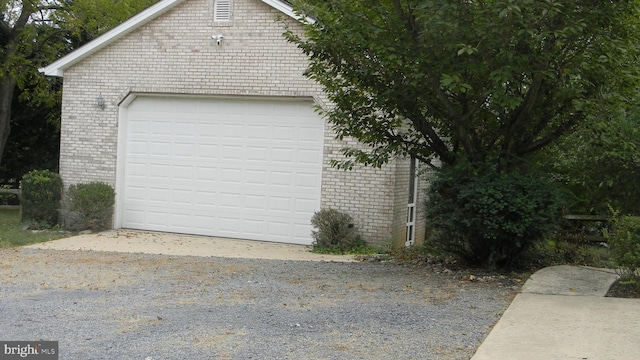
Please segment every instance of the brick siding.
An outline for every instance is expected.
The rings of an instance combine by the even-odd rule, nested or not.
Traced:
[[[294,29],[299,29],[299,25],[282,13],[257,0],[233,0],[232,22],[228,24],[213,23],[213,0],[188,0],[66,70],[64,78],[61,141],[60,173],[66,185],[95,181],[103,181],[116,186],[119,104],[131,93],[312,97],[321,105],[325,100],[320,87],[303,76],[307,60],[295,45],[286,42],[282,35],[284,28],[280,18]],[[353,216],[367,241],[378,245],[392,241],[398,236],[403,237],[404,217],[397,215],[406,209],[406,202],[401,204],[399,190],[405,198],[408,185],[396,183],[408,181],[406,176],[396,176],[407,166],[393,162],[380,169],[359,167],[347,172],[329,167],[329,161],[341,155],[339,150],[343,145],[334,138],[330,126],[326,124],[321,207],[343,210]],[[99,109],[96,99],[100,94],[105,100],[105,110]],[[219,46],[211,36],[223,34],[225,38]]]

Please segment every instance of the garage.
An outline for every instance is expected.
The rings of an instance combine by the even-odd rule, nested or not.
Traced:
[[[119,125],[116,226],[126,228],[302,244],[312,244],[310,218],[320,207],[324,122],[314,111],[312,99],[225,97],[187,97],[139,95],[128,97],[121,105]]]

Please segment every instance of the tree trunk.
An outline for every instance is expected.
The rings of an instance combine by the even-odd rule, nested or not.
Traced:
[[[15,80],[9,77],[0,79],[0,166],[2,163],[2,158],[10,131],[11,115],[11,107],[16,84]]]

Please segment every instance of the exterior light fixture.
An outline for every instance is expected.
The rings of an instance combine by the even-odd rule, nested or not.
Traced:
[[[105,101],[102,95],[101,94],[97,97],[97,101],[98,107],[100,107],[103,111],[105,108]]]
[[[218,46],[219,45],[220,45],[222,41],[225,37],[221,34],[219,35],[214,35],[213,34],[212,39],[216,40]]]

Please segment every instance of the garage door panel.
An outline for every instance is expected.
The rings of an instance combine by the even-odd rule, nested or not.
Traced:
[[[169,224],[169,217],[167,213],[168,212],[152,211],[147,211],[146,214],[146,221],[149,225],[156,226],[165,226]]]
[[[141,179],[145,179],[148,173],[150,168],[147,164],[141,163],[132,163],[128,166],[127,170],[130,176],[133,177],[137,177]]]
[[[193,218],[193,226],[196,230],[201,231],[205,231],[209,232],[214,230],[217,226],[216,220],[212,218],[212,217],[204,215],[194,215]]]
[[[172,176],[176,180],[192,180],[195,170],[193,165],[187,160],[185,160],[185,165],[173,165],[170,169],[168,176]]]
[[[178,213],[172,212],[174,213],[169,214],[169,223],[168,225],[172,228],[187,230],[193,227],[192,220],[192,215],[184,213]]]
[[[310,244],[310,217],[319,209],[324,131],[323,121],[314,113],[311,101],[283,101],[275,99],[206,99],[137,97],[126,110],[127,127],[121,215],[123,227],[162,231]]]
[[[269,223],[267,232],[271,235],[276,236],[285,237],[283,236],[288,236],[290,233],[290,225],[288,222],[280,221],[273,221]]]
[[[203,161],[208,159],[213,160],[217,159],[218,155],[220,152],[220,146],[216,144],[203,144],[199,143],[195,145],[195,156]],[[214,141],[212,138],[210,141]]]
[[[158,141],[150,143],[151,150],[150,155],[153,156],[158,156],[165,157],[169,155],[173,155],[171,153],[171,147],[172,149],[171,143],[167,142],[163,142]]]
[[[253,185],[262,185],[264,186],[269,184],[269,172],[266,170],[245,170],[245,176],[244,180],[246,184]]]
[[[147,121],[130,121],[128,125],[130,136],[134,136],[142,134],[147,134],[148,132],[148,125],[149,125]]]
[[[220,233],[227,236],[239,233],[238,229],[241,229],[240,224],[240,219],[236,216],[221,216],[218,220],[218,229]],[[228,214],[231,215],[233,214]]]
[[[173,155],[177,157],[183,157],[192,158],[195,154],[195,146],[191,141],[190,143],[184,142],[180,142],[176,141],[174,144],[174,153]]]
[[[293,236],[297,238],[301,238],[305,236],[309,236],[308,232],[309,230],[310,229],[306,226],[303,226],[299,224],[293,224],[293,230],[292,228]]]
[[[252,146],[248,146],[246,152],[246,160],[249,161],[265,162],[269,161],[270,157],[270,151],[265,151],[265,147]]]
[[[206,166],[201,166],[196,169],[196,176],[198,182],[207,183],[216,183],[219,178],[219,172],[217,168],[210,167]]]
[[[272,162],[274,162],[286,164],[294,164],[294,155],[295,155],[293,150],[289,148],[273,148],[271,154],[272,152]]]
[[[318,187],[318,181],[317,177],[313,174],[307,173],[298,173],[300,174],[296,174],[296,188],[301,189],[314,189]]]
[[[290,141],[296,137],[295,130],[289,126],[274,126],[273,129],[273,140],[276,141],[283,141],[287,142]]]
[[[147,141],[137,141],[133,140],[127,145],[128,147],[128,153],[131,155],[142,155],[146,156],[148,153],[148,145]]]
[[[150,178],[156,178],[160,179],[161,177],[163,180],[170,171],[170,166],[168,165],[162,164],[148,163],[148,166],[145,166],[145,168],[148,168],[148,173]],[[141,164],[134,164],[135,166],[139,166]],[[141,181],[143,182],[147,180],[146,179]]]
[[[231,211],[235,210],[240,209],[241,199],[242,201],[241,195],[234,191],[235,192],[220,192],[218,197],[219,201],[215,205],[219,207],[222,211]]]
[[[173,190],[171,193],[171,200],[172,204],[185,205],[189,206],[194,203],[193,194],[194,193],[190,190]]]
[[[294,203],[292,197],[280,196],[271,196],[269,199],[269,212],[281,212],[288,213],[293,210],[292,204]]]
[[[222,128],[222,134],[225,139],[232,140],[244,140],[246,136],[246,128],[242,125],[229,124],[225,124]],[[243,121],[240,119],[236,119],[236,121]]]
[[[127,218],[128,223],[135,227],[143,227],[146,221],[146,215],[144,210],[140,210],[133,208],[129,208],[125,210],[123,215]]]
[[[182,137],[182,136],[187,137],[195,137],[198,133],[196,130],[196,124],[192,122],[178,121],[175,124],[175,128],[174,132],[175,136]]]
[[[246,138],[250,140],[260,141],[261,140],[266,141],[270,140],[271,134],[270,128],[265,125],[248,125],[246,131]]]
[[[237,145],[223,145],[222,148],[222,159],[229,160],[241,160],[245,157],[244,150],[243,146]]]
[[[195,125],[197,129],[197,133],[199,138],[207,139],[218,139],[220,136],[220,125],[216,123],[204,123],[200,122]]]
[[[174,134],[174,130],[172,124],[172,122],[168,120],[164,121],[159,120],[156,118],[151,124],[151,135],[164,135],[171,136]]]
[[[302,127],[298,128],[298,133],[297,137],[298,141],[305,142],[313,142],[313,143],[317,142],[317,130],[316,128],[308,127]]]
[[[242,204],[244,208],[250,211],[253,210],[257,210],[263,212],[268,211],[268,197],[263,195],[244,195]]]
[[[317,164],[322,157],[322,153],[320,151],[314,150],[301,150],[297,153],[298,157],[298,164],[303,165],[310,164],[308,165],[313,165]]]
[[[170,194],[170,189],[168,189],[163,187],[157,188],[159,187],[148,187],[148,188],[147,192],[148,196],[146,200],[158,203],[167,203],[167,199],[169,198]]]
[[[129,186],[126,193],[125,201],[134,201],[138,200],[141,201],[145,201],[146,199],[146,194],[147,188],[145,187]]]
[[[220,168],[220,180],[222,183],[237,184],[241,184],[244,180],[244,175],[242,169],[230,168]]]

